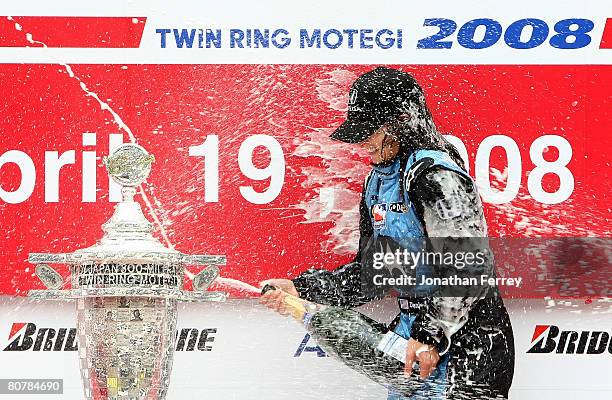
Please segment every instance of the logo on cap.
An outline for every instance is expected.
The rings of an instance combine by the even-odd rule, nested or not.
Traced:
[[[358,91],[355,89],[351,89],[349,93],[348,103],[349,105],[353,105],[356,103],[357,99]]]

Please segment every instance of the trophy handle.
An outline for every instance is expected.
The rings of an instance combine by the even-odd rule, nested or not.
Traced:
[[[194,291],[202,292],[207,290],[214,281],[219,275],[220,271],[217,265],[209,265],[196,275],[193,280],[193,285]]]
[[[28,262],[35,264],[63,264],[68,263],[68,255],[64,253],[30,253],[28,257]]]
[[[47,264],[41,263],[36,265],[35,272],[37,276],[41,281],[48,289],[55,290],[59,289],[63,286],[64,282],[64,277],[55,270]]]

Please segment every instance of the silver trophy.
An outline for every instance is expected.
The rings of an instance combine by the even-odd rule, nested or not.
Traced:
[[[177,301],[225,301],[226,293],[206,291],[219,274],[219,265],[225,265],[226,257],[221,255],[187,255],[166,247],[152,236],[153,226],[144,216],[140,204],[134,201],[135,190],[149,175],[154,157],[137,144],[124,144],[116,149],[104,162],[111,177],[122,186],[123,201],[118,203],[112,216],[102,227],[105,236],[93,246],[70,253],[55,254],[31,253],[28,261],[36,265],[36,274],[48,289],[29,291],[29,297],[40,299],[77,300],[77,327],[80,367],[86,399],[164,399],[168,389],[176,338]],[[206,266],[193,280],[194,291],[183,290],[185,264]],[[66,281],[48,264],[68,264],[71,271],[71,289],[62,289]]]

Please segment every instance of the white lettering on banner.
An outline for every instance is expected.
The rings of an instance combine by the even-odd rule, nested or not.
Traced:
[[[191,146],[189,149],[189,156],[205,156],[204,177],[205,186],[204,184],[205,193],[204,198],[205,202],[218,202],[219,192],[219,162],[218,158],[219,150],[219,141],[217,135],[208,135],[203,144],[196,146]]]
[[[285,161],[284,154],[279,142],[271,136],[265,135],[254,135],[247,138],[240,147],[239,151],[238,160],[241,172],[250,179],[257,180],[265,180],[270,178],[270,184],[267,190],[263,192],[256,192],[251,186],[241,186],[240,191],[244,198],[254,204],[263,204],[271,202],[279,195],[284,183],[285,171]],[[270,153],[270,163],[266,168],[260,169],[253,164],[253,152],[257,146],[266,147]]]
[[[49,151],[45,152],[45,202],[59,202],[59,177],[60,171],[64,166],[75,163],[75,150],[69,150],[58,156],[58,151]]]
[[[476,155],[475,163],[477,166],[475,169],[476,183],[484,200],[494,204],[501,204],[511,202],[517,195],[520,188],[522,168],[519,148],[514,140],[508,136],[500,135],[494,135],[486,138],[481,142]],[[489,174],[490,169],[489,164],[491,152],[494,147],[501,147],[505,150],[508,162],[506,187],[503,191],[498,191],[491,188],[491,184]]]
[[[255,191],[252,186],[240,186],[240,192],[246,200],[254,204],[265,204],[274,200],[280,193],[284,184],[285,172],[285,161],[284,154],[279,142],[273,136],[258,134],[249,136],[240,146],[238,156],[238,163],[241,171],[247,178],[255,180],[263,180],[270,179],[270,184],[267,190],[260,192]],[[203,144],[189,147],[189,156],[205,156],[205,202],[218,202],[219,180],[219,141],[217,135],[208,135]],[[260,146],[264,147],[270,152],[270,164],[264,168],[257,168],[253,163],[253,155],[255,148]]]
[[[36,170],[33,160],[24,152],[16,150],[10,150],[0,156],[0,168],[6,164],[13,163],[17,165],[21,172],[21,181],[18,189],[11,192],[4,190],[0,185],[0,198],[7,203],[14,204],[20,203],[28,199],[33,192],[36,180]]]
[[[83,171],[82,178],[82,198],[83,202],[96,202],[96,186],[97,181],[96,166],[96,151],[83,151],[82,160],[82,167]],[[96,146],[96,133],[84,133],[83,135],[82,142],[83,146]]]
[[[494,135],[485,138],[477,149],[475,163],[476,184],[484,201],[489,203],[498,204],[508,203],[515,199],[520,189],[522,173],[522,160],[517,143],[510,137],[503,135]],[[545,204],[558,204],[568,199],[574,191],[574,176],[566,166],[570,161],[573,153],[571,144],[563,137],[556,135],[545,135],[535,139],[530,148],[530,158],[535,167],[528,175],[528,190],[531,196],[538,202]],[[496,147],[501,147],[505,150],[508,163],[507,170],[506,187],[501,191],[491,188],[490,171],[490,160],[491,150]],[[443,135],[457,149],[469,173],[469,162],[466,147],[460,139],[451,135]],[[560,185],[558,191],[550,193],[543,190],[542,183],[544,175],[549,173],[559,176]],[[543,155],[551,147],[557,148],[559,153],[557,160],[551,162],[544,160]]]
[[[546,135],[538,138],[533,142],[530,148],[530,156],[532,161],[536,167],[531,172],[528,177],[528,189],[531,195],[538,201],[545,204],[556,204],[564,201],[570,197],[574,187],[574,178],[571,172],[566,166],[571,161],[572,153],[572,149],[571,145],[565,138],[555,135]],[[552,173],[559,177],[560,187],[556,192],[550,193],[543,190],[542,185],[543,176],[548,173]],[[559,154],[558,159],[552,162],[544,160],[543,155],[548,147],[557,147]]]
[[[0,170],[6,164],[15,163],[21,172],[20,184],[15,191],[7,191],[0,184],[0,200],[10,204],[16,204],[21,203],[29,199],[35,189],[36,177],[36,168],[31,156],[19,150],[10,150],[0,156]],[[64,166],[75,164],[76,150],[67,150],[60,155],[58,151],[45,151],[45,178],[44,182],[45,194],[45,202],[49,203],[58,202],[60,189],[59,180],[60,171]],[[82,183],[82,202],[96,202],[96,161],[97,153],[93,151],[83,151],[82,166],[83,170]],[[123,143],[123,134],[109,134],[109,153]],[[113,182],[114,185],[109,185],[109,201],[116,202],[121,200],[120,186]],[[96,141],[95,133],[83,133],[83,146],[95,146]]]
[[[522,181],[522,160],[518,145],[512,138],[504,135],[493,135],[484,139],[476,151],[475,164],[476,183],[485,202],[501,204],[513,201],[518,194]],[[574,188],[574,176],[567,166],[571,160],[573,152],[571,144],[563,137],[556,135],[544,135],[534,140],[530,147],[529,156],[535,166],[528,175],[527,189],[535,201],[545,204],[556,204],[565,201],[572,195]],[[280,195],[285,181],[286,165],[283,149],[278,141],[272,136],[260,134],[248,136],[240,146],[238,154],[238,164],[241,171],[247,178],[258,181],[270,179],[269,187],[260,193],[251,186],[240,186],[240,191],[244,199],[254,204],[268,204]],[[0,200],[12,204],[24,202],[30,197],[34,190],[36,178],[36,169],[33,161],[26,153],[16,150],[10,150],[0,156],[0,169],[6,164],[15,163],[21,171],[21,180],[17,190],[8,191],[0,186]],[[203,144],[189,147],[189,156],[204,157],[204,202],[219,202],[219,140],[217,135],[208,135]],[[59,202],[59,177],[62,167],[75,163],[75,150],[70,150],[60,154],[56,151],[45,151],[45,202]],[[96,196],[96,151],[83,151],[82,202],[95,202]],[[505,187],[501,190],[491,186],[490,168],[491,151],[496,147],[502,147],[506,154],[507,162]],[[260,146],[266,148],[270,154],[270,162],[264,169],[254,166],[253,159],[255,149]],[[457,148],[469,172],[469,163],[467,149],[460,139],[451,135],[445,135],[446,139]],[[555,192],[547,192],[543,189],[542,182],[545,174],[553,174],[559,176],[560,186]],[[122,143],[122,134],[111,134],[109,140],[109,152]],[[96,140],[94,133],[83,133],[83,147],[95,146]],[[559,157],[554,161],[546,161],[542,155],[552,147],[558,149]],[[115,184],[109,185],[110,201],[120,201],[120,192]]]

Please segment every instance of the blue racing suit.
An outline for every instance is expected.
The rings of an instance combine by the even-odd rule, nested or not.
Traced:
[[[374,166],[365,183],[360,206],[360,250],[353,261],[333,271],[311,268],[293,280],[300,297],[315,302],[347,307],[353,307],[372,300],[372,296],[363,292],[360,279],[366,253],[362,251],[371,237],[387,237],[399,242],[413,238],[464,236],[487,236],[487,229],[479,197],[474,183],[469,175],[453,161],[447,153],[437,150],[418,150],[405,157],[398,157],[387,166]],[[441,357],[436,369],[410,399],[478,399],[507,398],[514,369],[514,348],[512,330],[507,312],[499,296],[450,298],[429,298],[399,294],[398,300],[400,312],[390,328],[400,335],[423,343],[437,346]],[[388,398],[394,400],[407,399],[391,390]],[[417,270],[417,275],[430,273],[427,269]]]

